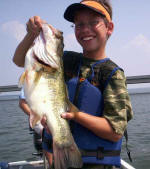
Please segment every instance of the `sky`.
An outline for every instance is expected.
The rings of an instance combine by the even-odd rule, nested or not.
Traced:
[[[18,80],[20,76],[24,69],[16,66],[12,61],[13,56],[16,48],[26,34],[26,24],[29,18],[33,16],[39,16],[53,26],[63,32],[65,45],[64,50],[71,50],[79,52],[83,50],[76,41],[74,34],[74,31],[71,27],[71,23],[67,21],[63,18],[63,14],[67,6],[73,3],[80,2],[79,0],[0,0],[0,86],[9,85],[14,85],[18,84]],[[123,68],[126,76],[146,75],[150,75],[150,18],[149,20],[150,12],[149,8],[150,6],[150,0],[113,0],[111,1],[113,8],[113,13],[114,31],[108,42],[106,50],[106,55]]]

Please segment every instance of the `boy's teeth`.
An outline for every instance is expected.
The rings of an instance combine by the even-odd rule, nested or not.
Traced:
[[[91,37],[85,37],[87,38],[83,38],[83,40],[91,40],[93,38]]]

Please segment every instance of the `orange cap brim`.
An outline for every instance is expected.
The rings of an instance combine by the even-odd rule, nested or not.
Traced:
[[[98,11],[105,16],[108,21],[111,21],[111,18],[109,14],[105,8],[99,3],[95,1],[83,1],[80,3],[93,8],[97,10],[95,11]]]
[[[109,14],[105,8],[99,3],[95,1],[83,1],[80,3],[75,3],[69,6],[66,10],[64,14],[64,18],[69,21],[71,22],[75,22],[74,21],[75,12],[80,9],[84,8],[88,8],[93,10],[105,16],[108,21],[110,22],[111,20],[111,18]]]

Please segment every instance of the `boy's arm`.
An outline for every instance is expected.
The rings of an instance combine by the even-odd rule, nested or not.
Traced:
[[[24,67],[25,57],[26,54],[28,50],[31,46],[32,45],[35,38],[35,36],[29,33],[27,33],[23,40],[21,42],[16,49],[16,50],[13,57],[13,61],[16,65],[20,67]]]
[[[97,135],[98,136],[105,139],[116,142],[117,141],[123,136],[121,135],[116,133],[113,129],[109,123],[105,118],[101,117],[92,116],[92,115],[82,112],[78,111],[80,112],[67,112],[62,114],[61,117],[65,119],[72,120],[76,121],[77,122],[83,126],[87,128]]]
[[[25,99],[19,99],[19,106],[24,112],[26,114],[29,116],[30,116],[31,110],[28,105]]]

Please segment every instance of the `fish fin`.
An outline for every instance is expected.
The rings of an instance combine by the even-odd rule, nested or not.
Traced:
[[[40,117],[32,111],[31,110],[29,122],[30,122],[30,127],[33,129],[38,122],[40,121]]]
[[[67,101],[69,111],[74,112],[79,112],[79,110],[68,98]]]
[[[69,99],[69,94],[67,89],[67,85],[65,89],[65,90],[67,97],[66,101],[68,106],[68,110],[74,112],[79,112],[79,110]]]
[[[41,70],[37,72],[36,73],[35,71],[34,82],[36,85],[40,79],[42,75],[42,71]]]
[[[67,103],[69,100],[69,94],[68,89],[66,84],[64,82],[65,86],[65,91],[67,98]]]
[[[42,65],[43,68],[45,72],[55,72],[57,69],[50,67],[51,66]]]
[[[55,168],[60,169],[66,169],[70,167],[75,168],[81,168],[83,164],[81,154],[78,148],[73,139],[73,136],[72,138],[72,142],[73,142],[71,146],[67,147],[67,146],[60,147],[55,141],[54,139],[53,142],[53,148],[54,160],[54,164]]]
[[[26,74],[26,72],[23,72],[19,79],[18,86],[20,89],[23,85],[25,80]]]

